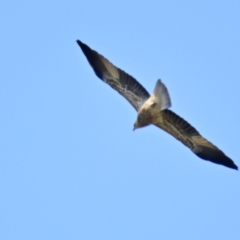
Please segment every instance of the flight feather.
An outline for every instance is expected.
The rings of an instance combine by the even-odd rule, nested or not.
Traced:
[[[149,97],[149,93],[146,90],[138,81],[128,74],[119,68],[115,66],[108,60],[100,54],[93,50],[88,46],[77,39],[78,46],[79,45],[87,59],[89,63],[98,77],[109,85],[118,92],[129,101],[134,108],[138,111],[138,110],[142,105]]]
[[[206,139],[192,126],[186,121],[182,118],[170,110],[163,110],[159,115],[154,124],[156,126],[167,132],[183,143],[185,145],[191,149],[196,155],[202,159],[213,162],[213,163],[220,164],[233,169],[238,169],[234,162],[227,156],[218,148]]]

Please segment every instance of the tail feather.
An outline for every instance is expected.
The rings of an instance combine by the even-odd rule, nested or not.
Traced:
[[[160,79],[159,79],[156,84],[155,87],[153,94],[157,103],[161,106],[161,110],[164,110],[171,107],[171,102],[169,93],[167,89],[167,88],[164,83],[162,83]]]

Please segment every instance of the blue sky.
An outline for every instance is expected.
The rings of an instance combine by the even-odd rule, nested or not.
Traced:
[[[168,88],[172,99],[172,110],[188,121],[206,137],[220,148],[240,166],[239,128],[240,116],[239,104],[240,74],[240,1],[234,1],[109,1],[21,1],[15,3],[7,1],[1,3],[0,12],[1,31],[0,78],[1,144],[0,159],[0,239],[8,240],[17,239],[105,239],[180,239],[211,240],[240,239],[240,177],[239,172],[201,160],[173,137],[152,126],[133,132],[133,124],[136,118],[136,112],[128,102],[96,77],[75,41],[79,39],[108,58],[113,63],[135,77],[151,92],[157,79],[161,78]]]

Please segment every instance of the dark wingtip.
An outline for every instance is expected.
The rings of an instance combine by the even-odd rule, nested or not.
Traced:
[[[238,166],[233,163],[235,162],[231,163],[233,164],[225,165],[226,166],[233,169],[238,171]]]
[[[81,42],[78,38],[76,41],[77,43],[81,43]]]
[[[93,50],[88,46],[79,40],[76,40],[77,43],[89,61],[89,57],[90,57],[96,53],[94,53],[95,51]]]
[[[237,170],[238,172],[238,166],[234,164],[233,165],[233,169]]]
[[[76,40],[77,43],[84,53],[84,54],[88,54],[87,53],[92,51],[92,49],[88,46],[79,40]]]
[[[76,41],[78,45],[82,48],[84,44],[84,43],[81,42],[81,41],[77,39]]]
[[[106,69],[104,65],[103,63],[102,65],[101,58],[104,58],[94,50],[92,49],[87,45],[79,40],[76,40],[77,43],[81,49],[95,73],[100,79],[102,79],[103,73]]]
[[[213,162],[217,164],[219,164],[227,167],[233,169],[238,170],[238,166],[228,157],[223,153],[224,152],[218,151],[210,152],[210,154],[206,151],[207,152],[203,152],[195,153],[195,154],[202,159]]]

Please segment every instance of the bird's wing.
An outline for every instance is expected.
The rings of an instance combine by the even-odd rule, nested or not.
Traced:
[[[187,122],[176,114],[170,110],[165,110],[160,113],[159,117],[155,121],[154,125],[166,131],[192,150],[197,156],[205,160],[210,161],[214,163],[223,165],[227,167],[232,168],[237,170],[238,168],[232,160],[223,153],[223,152],[210,142],[201,136],[199,132]]]
[[[149,94],[146,90],[138,81],[128,74],[115,66],[104,57],[100,54],[79,40],[77,40],[78,45],[79,45],[96,75],[102,80],[108,84],[114,89],[118,92],[129,101],[134,108],[138,111],[145,101],[149,98]]]

